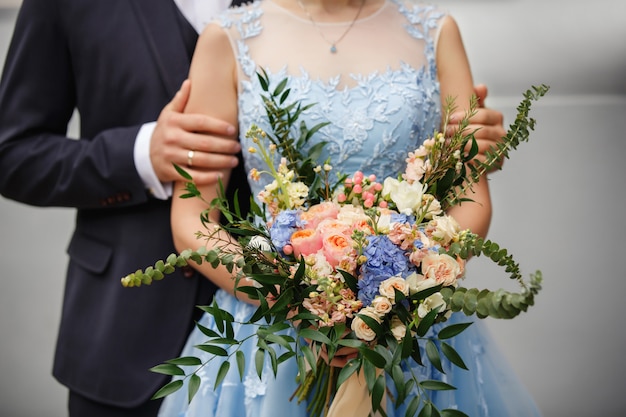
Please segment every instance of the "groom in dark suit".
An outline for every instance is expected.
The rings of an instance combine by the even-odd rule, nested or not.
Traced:
[[[121,287],[120,278],[175,251],[171,239],[167,185],[176,177],[171,162],[187,166],[198,182],[215,181],[217,169],[233,166],[238,144],[223,138],[234,134],[224,123],[201,116],[182,115],[188,87],[168,104],[186,77],[197,34],[174,0],[23,0],[0,84],[0,193],[7,198],[35,206],[76,207],[76,227],[68,247],[69,263],[53,375],[70,390],[69,407],[71,416],[155,416],[160,403],[149,399],[169,378],[147,371],[150,367],[179,354],[193,324],[196,305],[209,303],[214,289],[209,282],[191,270],[177,271],[174,277],[139,291]],[[67,126],[76,108],[80,116],[80,140],[67,138]],[[242,172],[232,177],[240,179],[232,188],[246,188],[246,176]],[[144,141],[142,165],[140,141]]]

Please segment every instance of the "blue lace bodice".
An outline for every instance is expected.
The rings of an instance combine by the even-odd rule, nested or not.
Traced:
[[[351,175],[357,170],[379,177],[395,176],[404,169],[407,152],[415,149],[439,127],[441,118],[441,105],[435,65],[435,42],[438,25],[443,14],[431,6],[415,5],[408,7],[398,0],[387,1],[380,11],[363,22],[357,21],[352,30],[353,38],[371,45],[377,41],[385,49],[399,30],[404,36],[403,43],[412,42],[408,47],[400,48],[390,62],[378,62],[376,48],[368,50],[375,65],[367,64],[373,70],[365,72],[359,71],[359,59],[347,58],[337,64],[338,68],[333,75],[331,59],[336,59],[325,48],[320,48],[325,65],[309,70],[307,63],[314,67],[317,60],[312,48],[310,54],[300,54],[303,58],[266,58],[276,47],[285,48],[270,41],[279,38],[278,34],[270,33],[267,41],[263,41],[270,19],[294,20],[294,30],[312,30],[307,24],[269,0],[264,0],[243,8],[230,11],[222,17],[221,25],[229,31],[240,69],[239,80],[239,126],[247,173],[251,168],[266,169],[262,161],[248,150],[251,144],[244,134],[253,123],[264,129],[269,129],[261,96],[262,90],[256,75],[259,68],[265,69],[274,87],[285,77],[289,77],[288,86],[291,90],[289,100],[302,100],[303,104],[316,103],[300,118],[310,127],[321,122],[331,122],[316,134],[309,146],[324,140],[328,143],[320,164],[329,156],[334,171]],[[391,19],[394,24],[390,34],[379,37],[371,42],[367,41],[367,22],[373,19]],[[268,181],[251,182],[253,194],[257,194]],[[348,53],[346,44],[339,44],[338,54]],[[358,61],[352,69],[347,63]],[[282,21],[282,30],[289,30]],[[313,37],[322,43],[325,39]]]

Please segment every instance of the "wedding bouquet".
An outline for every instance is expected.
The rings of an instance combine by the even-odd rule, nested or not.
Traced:
[[[531,102],[546,94],[548,86],[532,87],[518,108],[518,115],[503,141],[486,154],[485,161],[476,160],[477,148],[473,133],[465,130],[475,105],[474,101],[456,133],[449,138],[437,132],[419,148],[407,154],[406,170],[397,176],[380,179],[366,173],[335,174],[329,162],[317,162],[324,142],[312,147],[303,155],[306,143],[325,123],[309,128],[298,122],[299,115],[309,107],[299,102],[284,106],[289,92],[286,79],[272,90],[265,74],[259,74],[271,132],[252,126],[247,133],[255,145],[254,151],[267,164],[267,171],[251,171],[252,180],[269,174],[271,181],[258,196],[261,206],[252,201],[250,213],[241,213],[236,203],[231,207],[223,194],[209,204],[209,210],[219,209],[228,222],[220,227],[238,240],[239,248],[228,245],[188,250],[121,279],[124,286],[146,285],[191,262],[224,265],[233,273],[237,291],[261,303],[246,325],[256,326],[258,352],[253,361],[260,378],[266,359],[277,374],[281,361],[297,360],[299,386],[294,400],[308,400],[311,416],[327,415],[338,388],[359,376],[365,381],[373,412],[385,415],[384,401],[391,381],[396,405],[409,401],[406,416],[440,415],[428,398],[428,390],[455,389],[442,381],[407,379],[400,364],[409,359],[422,366],[424,358],[442,373],[442,359],[467,370],[462,358],[447,341],[462,332],[470,323],[455,324],[443,327],[434,336],[429,330],[456,311],[479,317],[512,318],[529,308],[542,284],[539,270],[525,282],[513,257],[495,243],[462,229],[445,210],[464,201],[464,195],[483,175],[529,137],[535,121],[528,117]],[[214,303],[200,308],[214,317],[219,331],[199,326],[208,340],[198,347],[223,360],[214,385],[218,386],[230,369],[233,356],[242,379],[246,360],[233,333],[234,317]],[[520,292],[482,290],[460,286],[468,257],[486,255],[522,286]],[[165,385],[154,397],[165,396],[183,387],[182,378],[188,378],[189,402],[200,387],[200,379],[195,371],[187,374],[182,366],[203,366],[198,358],[184,356],[154,367],[153,371],[181,377]],[[188,181],[186,198],[202,198],[191,178],[183,169],[176,167]],[[346,348],[352,349],[350,359],[340,369],[329,364]],[[444,410],[443,415],[466,415],[457,410]],[[208,227],[205,236],[217,236],[215,227]],[[408,395],[416,387],[420,395],[412,397]],[[209,222],[206,212],[201,214],[204,224]],[[448,114],[454,103],[448,102]]]

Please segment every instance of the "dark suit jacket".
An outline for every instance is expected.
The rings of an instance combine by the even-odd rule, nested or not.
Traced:
[[[31,205],[77,207],[76,228],[68,248],[70,259],[53,373],[58,380],[72,390],[96,401],[119,406],[134,406],[144,402],[167,381],[167,377],[147,371],[150,367],[178,355],[193,324],[195,305],[209,302],[213,289],[208,280],[199,277],[185,278],[181,272],[140,290],[121,287],[120,278],[139,268],[144,268],[174,252],[170,228],[170,202],[154,200],[146,191],[134,167],[133,156],[134,139],[142,123],[155,120],[187,75],[197,35],[171,0],[24,0],[17,21],[0,86],[0,194]],[[80,141],[66,138],[67,125],[76,107],[80,114]],[[240,172],[232,177],[243,181],[230,187],[245,187],[245,175]],[[47,277],[28,277],[34,284]]]

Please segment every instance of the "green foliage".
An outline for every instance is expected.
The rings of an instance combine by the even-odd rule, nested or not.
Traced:
[[[467,158],[473,163],[464,165],[470,172],[464,170],[462,175],[463,181],[454,183],[460,187],[451,189],[449,194],[442,200],[442,207],[451,207],[462,202],[462,196],[471,188],[474,183],[477,183],[484,174],[495,169],[501,169],[503,160],[510,157],[510,152],[518,148],[521,143],[529,141],[530,131],[534,130],[536,122],[534,118],[529,117],[532,102],[538,100],[546,94],[549,90],[549,86],[543,84],[539,86],[533,86],[523,94],[524,98],[518,106],[516,120],[510,125],[506,134],[496,146],[485,152],[485,157],[484,161],[474,158],[475,154],[470,153],[471,158]],[[467,136],[468,140],[473,140],[473,133]]]
[[[290,93],[287,83],[288,79],[283,79],[276,88],[270,89],[270,81],[265,71],[261,70],[257,75],[262,89],[265,93],[263,100],[271,131],[266,133],[268,138],[277,148],[281,156],[287,158],[287,167],[295,172],[299,180],[310,185],[310,193],[309,198],[313,201],[319,201],[330,196],[314,169],[318,164],[321,152],[326,143],[321,142],[311,147],[307,154],[302,154],[307,144],[314,134],[330,122],[322,122],[308,129],[304,122],[298,122],[302,112],[311,108],[314,104],[303,105],[299,100],[285,106]]]
[[[542,289],[542,273],[538,271],[531,275],[528,284],[523,280],[519,265],[508,252],[496,243],[489,240],[485,240],[474,234],[468,233],[463,240],[463,244],[452,247],[448,254],[452,256],[457,255],[466,260],[471,256],[486,256],[506,271],[511,279],[517,281],[521,288],[519,293],[507,291],[502,289],[494,291],[485,289],[481,290],[474,288],[469,289],[462,287],[455,288],[449,287],[441,290],[444,299],[454,312],[461,311],[468,316],[475,315],[479,318],[491,317],[498,319],[511,319],[523,312],[527,311],[528,307],[534,305],[534,296]]]

